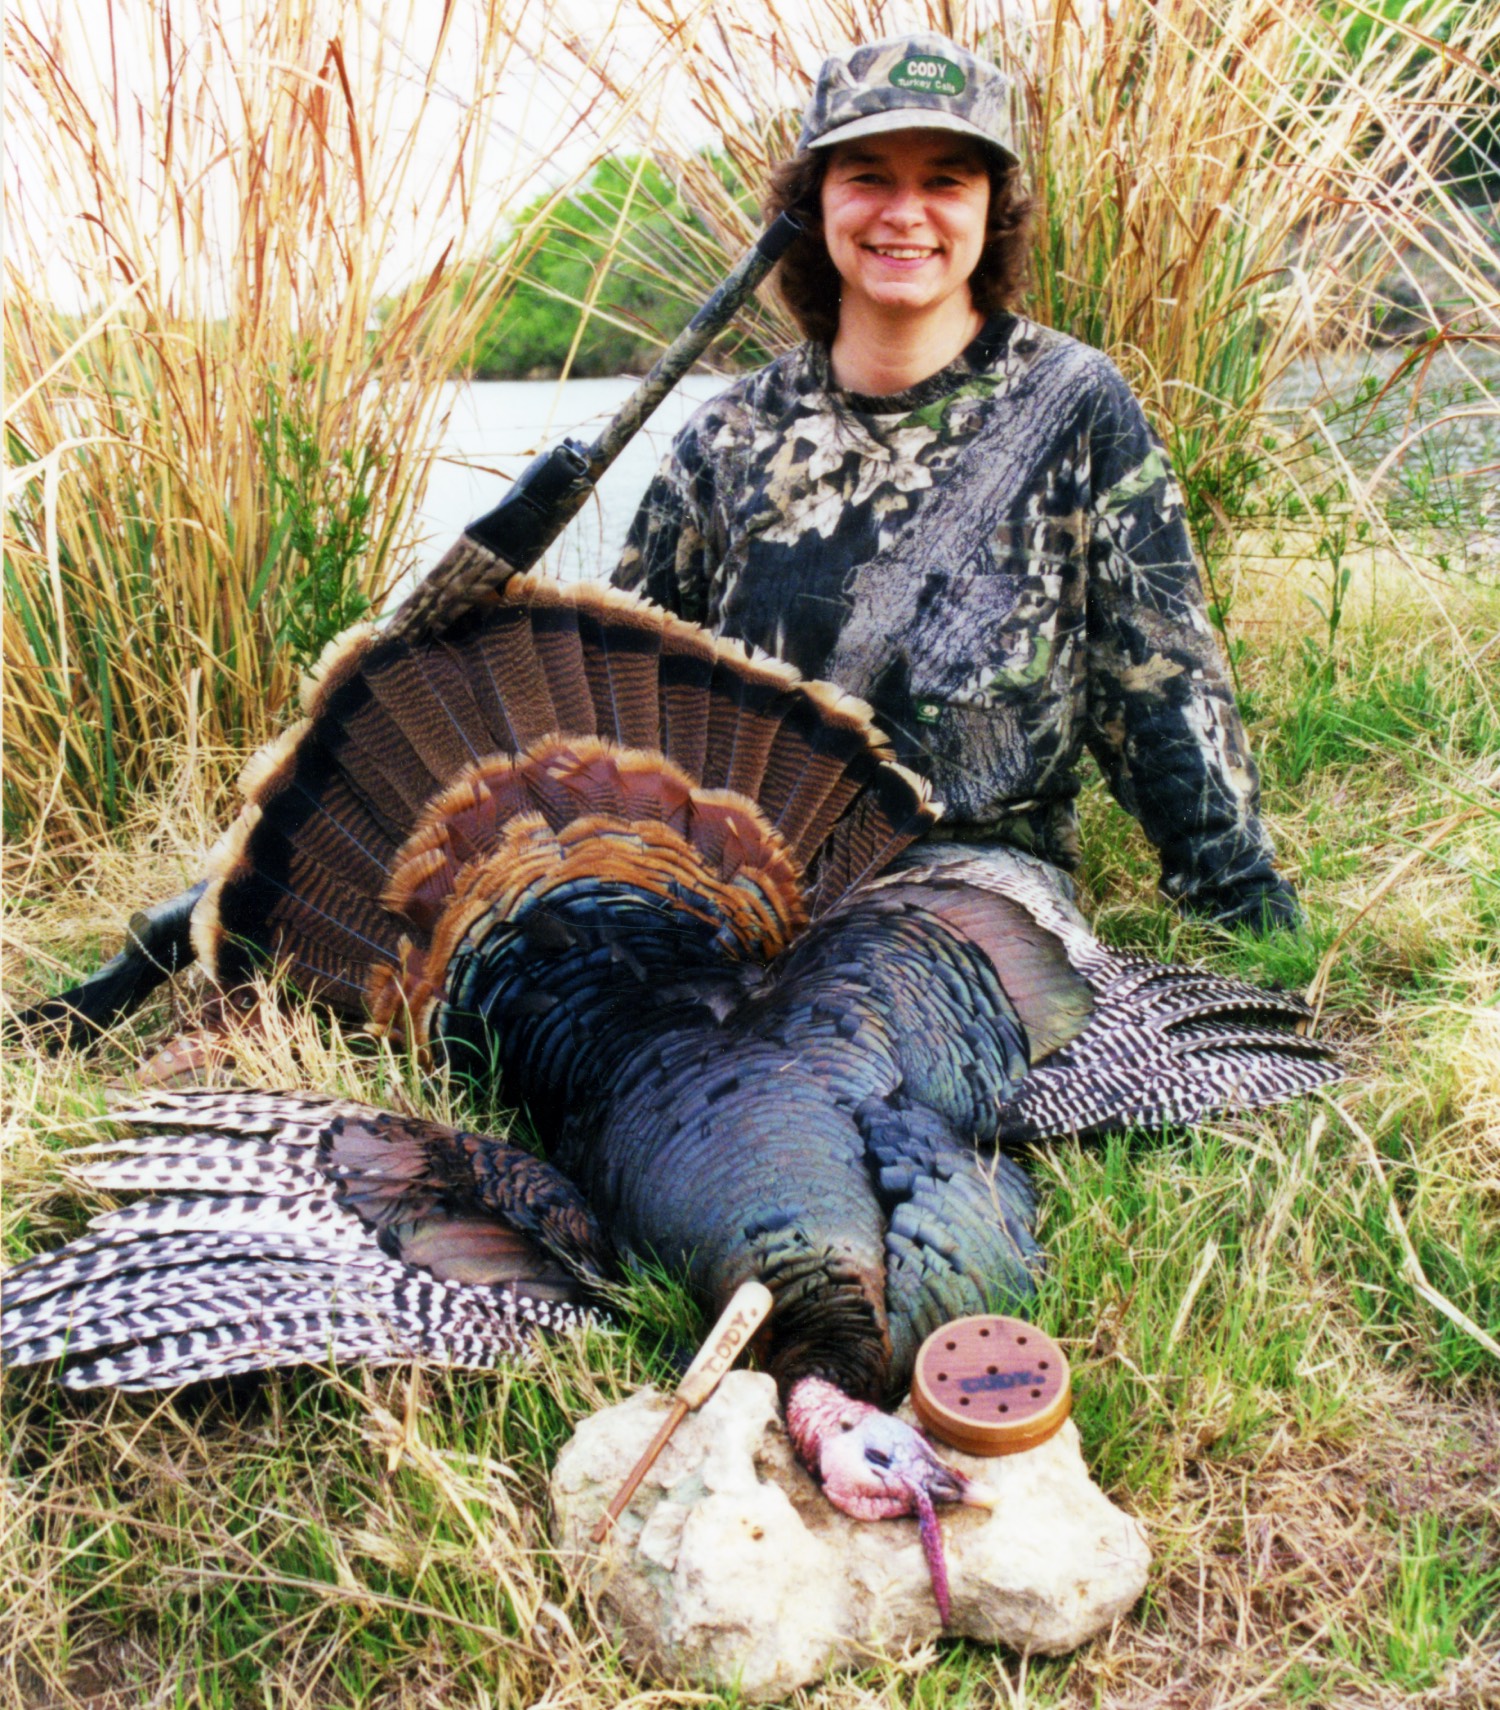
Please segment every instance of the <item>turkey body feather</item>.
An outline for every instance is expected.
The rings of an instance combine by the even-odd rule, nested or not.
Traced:
[[[304,1094],[168,1094],[117,1114],[150,1130],[107,1142],[81,1169],[98,1186],[157,1195],[103,1216],[86,1239],[17,1267],[5,1280],[3,1348],[11,1365],[59,1358],[64,1382],[145,1387],[308,1359],[433,1357],[480,1365],[518,1348],[535,1328],[572,1324],[617,1264],[652,1259],[680,1268],[710,1307],[754,1275],[775,1295],[764,1353],[785,1394],[809,1378],[876,1400],[904,1386],[921,1339],[944,1319],[1026,1296],[1039,1260],[1028,1176],[999,1145],[1262,1105],[1339,1077],[1296,998],[1115,952],[1100,943],[1035,863],[931,843],[902,857],[939,814],[921,781],[892,762],[864,705],[618,592],[515,575],[500,588],[455,586],[418,629],[358,630],[334,646],[303,696],[305,717],[246,769],[247,807],[218,847],[191,922],[196,952],[226,987],[273,967],[312,998],[501,1089],[530,1112],[548,1148],[545,1163],[499,1140]]]

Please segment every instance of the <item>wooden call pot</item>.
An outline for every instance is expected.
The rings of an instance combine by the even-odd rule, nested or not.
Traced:
[[[995,1315],[977,1315],[952,1321],[932,1333],[921,1346],[915,1365],[910,1399],[926,1432],[955,1448],[974,1455],[993,1456],[1020,1452],[1040,1445],[1059,1429],[1071,1411],[1071,1385],[1067,1361],[1055,1340],[1020,1319]]]

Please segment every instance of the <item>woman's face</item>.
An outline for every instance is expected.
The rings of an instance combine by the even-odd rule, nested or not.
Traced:
[[[906,129],[835,146],[821,190],[826,249],[843,281],[843,308],[858,297],[883,310],[927,311],[960,294],[969,302],[968,282],[983,247],[990,192],[989,176],[979,147],[948,131]]]

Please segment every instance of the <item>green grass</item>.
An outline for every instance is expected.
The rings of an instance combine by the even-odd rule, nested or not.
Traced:
[[[1090,908],[1110,941],[1321,994],[1324,1017],[1354,1073],[1332,1098],[1182,1133],[1045,1149],[1035,1157],[1050,1270],[1035,1316],[1068,1347],[1085,1456],[1106,1491],[1145,1523],[1155,1556],[1150,1586],[1132,1618],[1070,1659],[1028,1661],[959,1642],[846,1677],[805,1698],[817,1706],[1195,1703],[1484,1705],[1500,1687],[1500,1363],[1461,1320],[1500,1336],[1500,816],[1494,793],[1500,687],[1477,661],[1500,626],[1500,575],[1455,573],[1365,546],[1350,553],[1346,609],[1335,632],[1302,593],[1327,561],[1278,514],[1222,564],[1268,819],[1309,912],[1305,930],[1254,941],[1174,918],[1156,901],[1152,853],[1096,784],[1082,799]],[[31,1373],[7,1383],[1,1571],[18,1592],[0,1646],[7,1702],[107,1705],[529,1705],[540,1699],[590,1710],[630,1702],[641,1689],[547,1538],[546,1473],[577,1420],[648,1381],[666,1383],[699,1325],[681,1290],[657,1278],[634,1287],[614,1330],[555,1348],[532,1370],[500,1374],[304,1372],[156,1400],[64,1396]],[[104,1201],[68,1185],[62,1163],[114,1079],[192,1016],[190,993],[161,1001],[89,1058],[3,1061],[6,1261],[69,1238]],[[189,778],[153,822],[98,855],[90,892],[33,887],[8,900],[7,989],[32,993],[111,954],[130,906],[192,877],[213,834],[217,794]],[[406,1060],[290,1012],[248,1049],[240,1073],[257,1083],[312,1086],[498,1125],[506,1113],[420,1076]]]

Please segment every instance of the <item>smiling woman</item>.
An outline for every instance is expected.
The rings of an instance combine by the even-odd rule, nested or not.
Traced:
[[[789,252],[778,271],[776,284],[806,336],[832,346],[841,328],[853,333],[847,285],[824,223],[824,188],[846,173],[850,184],[863,177],[873,197],[880,174],[897,169],[906,161],[886,159],[885,143],[898,158],[917,147],[930,155],[929,167],[937,169],[928,190],[946,206],[955,192],[942,186],[941,179],[958,174],[973,179],[977,165],[988,191],[982,208],[982,242],[964,277],[967,287],[966,305],[980,318],[1021,305],[1030,265],[1033,200],[1021,181],[1018,165],[1008,149],[929,127],[853,139],[829,149],[805,149],[772,170],[766,211],[795,210],[808,235]],[[878,343],[905,336],[899,313],[880,330]],[[899,226],[908,212],[887,188],[883,193]],[[890,391],[899,387],[877,387],[858,390]],[[911,238],[909,227],[899,234]]]
[[[1040,857],[1062,896],[1077,863],[1076,770],[1085,745],[1161,854],[1163,891],[1186,911],[1256,928],[1295,924],[1300,914],[1258,818],[1258,779],[1205,608],[1176,478],[1133,393],[1105,355],[1018,313],[1030,250],[1030,200],[1020,184],[1006,77],[943,36],[925,33],[857,47],[824,62],[794,155],[773,171],[767,212],[793,211],[805,229],[782,263],[778,280],[808,342],[720,394],[689,421],[641,505],[615,580],[869,700],[902,761],[928,776],[946,806],[943,835],[980,845],[1002,865],[1018,851]]]

